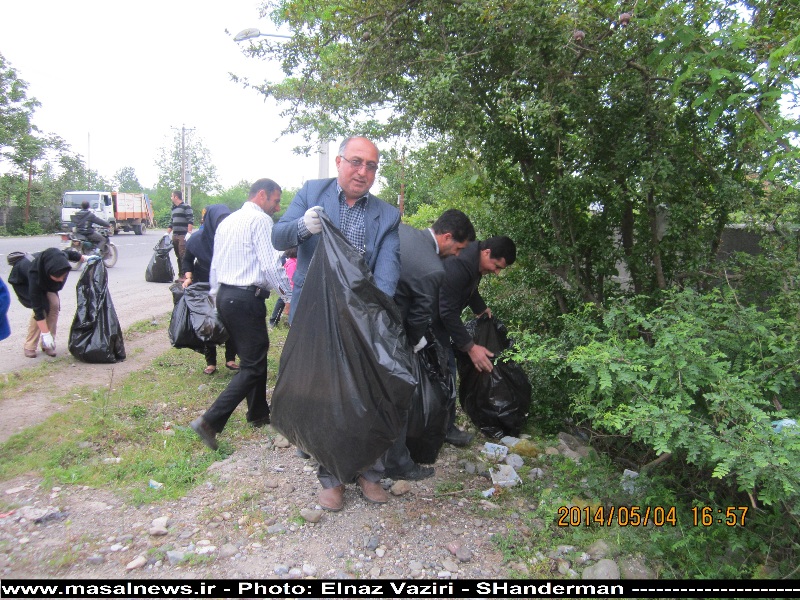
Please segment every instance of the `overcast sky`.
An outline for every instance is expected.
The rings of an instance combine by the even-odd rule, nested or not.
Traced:
[[[300,138],[279,138],[285,125],[273,103],[265,103],[262,96],[229,80],[229,71],[257,81],[280,78],[280,69],[266,62],[245,57],[232,35],[251,26],[266,32],[277,32],[269,20],[259,18],[259,0],[228,0],[210,3],[185,0],[140,0],[136,3],[101,0],[3,0],[0,12],[0,52],[28,85],[28,94],[42,103],[33,120],[42,131],[59,135],[98,172],[108,180],[122,167],[133,166],[140,182],[147,187],[156,183],[158,149],[171,143],[175,128],[193,128],[210,153],[223,187],[268,176],[287,189],[319,175],[319,158],[298,156],[290,152]]]

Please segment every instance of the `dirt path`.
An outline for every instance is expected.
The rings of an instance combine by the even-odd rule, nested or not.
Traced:
[[[348,486],[345,509],[340,513],[324,513],[317,504],[316,464],[295,455],[294,448],[279,442],[273,431],[258,441],[239,444],[231,456],[210,466],[207,479],[180,500],[132,506],[108,490],[69,485],[47,486],[40,476],[28,473],[0,483],[0,496],[12,509],[0,514],[0,577],[7,578],[254,578],[495,578],[508,576],[510,568],[489,539],[523,525],[517,522],[507,524],[488,517],[495,505],[463,498],[488,483],[482,478],[471,479],[463,493],[441,496],[436,493],[438,484],[458,478],[464,467],[455,448],[443,448],[435,477],[421,482],[402,482],[406,487],[394,488],[389,504],[378,506],[365,502],[355,486]],[[69,355],[54,360],[44,384],[36,384],[11,398],[0,401],[6,426],[0,434],[1,441],[62,408],[51,399],[78,385],[104,387],[145,366],[170,347],[163,329],[126,342],[127,360],[113,365],[81,364]]]
[[[112,364],[92,364],[80,362],[65,351],[61,352],[59,357],[52,359],[42,356],[35,361],[37,365],[45,359],[52,362],[43,383],[29,385],[24,391],[8,398],[0,400],[0,411],[2,411],[4,427],[0,429],[0,443],[29,426],[40,423],[55,411],[65,408],[52,400],[76,386],[87,385],[107,388],[109,383],[120,382],[129,374],[145,367],[156,357],[170,348],[170,343],[164,330],[158,330],[125,342],[126,360]],[[1,376],[11,381],[25,371],[21,369]]]
[[[203,481],[179,500],[130,505],[111,491],[79,485],[49,485],[33,472],[0,482],[0,495],[7,509],[0,513],[0,578],[44,578],[111,579],[128,578],[299,579],[303,578],[350,579],[497,579],[517,575],[579,578],[579,570],[605,556],[609,546],[576,549],[560,545],[558,531],[553,536],[552,547],[544,547],[526,562],[509,560],[494,539],[526,539],[533,529],[547,526],[522,517],[536,506],[522,494],[509,493],[503,509],[480,493],[492,484],[481,472],[480,438],[468,450],[444,446],[437,461],[435,476],[420,482],[383,482],[392,489],[389,504],[379,506],[366,502],[355,485],[347,485],[344,510],[338,513],[324,513],[317,503],[318,485],[315,462],[299,458],[287,442],[266,429],[262,438],[237,444],[234,454],[211,465]],[[52,400],[78,385],[104,389],[149,364],[171,346],[163,329],[126,340],[126,361],[108,365],[82,364],[67,354],[54,359],[45,375],[15,395],[0,401],[5,427],[0,430],[0,442],[63,408]],[[567,553],[582,555],[580,566],[565,559]],[[444,491],[456,481],[464,485],[456,491]],[[1,376],[16,377],[15,371]]]

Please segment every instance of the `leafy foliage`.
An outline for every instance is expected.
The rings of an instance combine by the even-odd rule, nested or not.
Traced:
[[[185,156],[185,164],[187,181],[191,180],[192,194],[208,194],[218,191],[219,186],[217,180],[216,168],[212,161],[210,152],[193,130],[180,131],[176,130],[170,142],[160,148],[156,162],[158,169],[158,179],[157,188],[165,190],[181,189],[182,175],[182,156]]]
[[[27,83],[19,77],[17,72],[0,53],[0,157],[19,164],[26,164],[24,148],[35,142],[35,134],[38,130],[32,122],[33,113],[40,104],[36,99],[27,97]]]
[[[800,374],[796,357],[800,351],[800,332],[795,324],[776,312],[738,305],[732,292],[714,290],[706,294],[687,290],[667,292],[663,305],[653,311],[642,311],[636,301],[622,302],[604,311],[588,305],[583,313],[567,316],[561,338],[548,340],[523,334],[517,359],[550,365],[550,374],[569,390],[574,415],[588,420],[594,428],[611,434],[628,436],[659,453],[676,453],[688,462],[711,469],[714,478],[735,480],[737,488],[768,505],[795,499],[800,488],[800,479],[794,466],[800,458],[800,436],[790,428],[777,434],[770,423],[779,419],[796,417],[800,408]]]
[[[116,172],[112,180],[114,187],[120,192],[130,192],[134,193],[143,191],[143,187],[140,183],[133,167],[123,167]]]
[[[795,48],[797,10],[786,3],[648,0],[638,2],[623,20],[618,4],[592,0],[561,3],[544,0],[417,2],[398,1],[316,2],[277,0],[264,3],[264,12],[295,32],[287,43],[261,42],[250,47],[254,57],[282,61],[286,79],[255,86],[284,105],[290,131],[329,138],[359,132],[411,146],[418,155],[386,152],[383,169],[395,198],[403,181],[409,213],[436,200],[444,179],[457,183],[458,193],[444,196],[461,209],[476,207],[461,194],[474,191],[487,208],[472,216],[484,231],[500,229],[521,244],[536,293],[550,297],[552,309],[564,314],[586,302],[606,303],[621,295],[652,295],[709,265],[731,212],[778,200],[784,208],[797,202],[798,149],[787,141],[797,134],[797,122],[781,116],[779,99],[797,92],[798,61],[767,39],[783,40]],[[475,182],[457,178],[466,174],[477,176]]]

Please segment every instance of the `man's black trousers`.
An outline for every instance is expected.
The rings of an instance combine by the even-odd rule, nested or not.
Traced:
[[[221,432],[233,412],[244,398],[248,400],[247,422],[259,422],[269,417],[269,408],[266,397],[267,369],[267,355],[269,347],[269,341],[266,323],[266,306],[264,297],[256,297],[253,292],[222,284],[219,289],[216,300],[216,304],[220,319],[234,341],[239,357],[240,371],[234,376],[203,417],[216,432]]]

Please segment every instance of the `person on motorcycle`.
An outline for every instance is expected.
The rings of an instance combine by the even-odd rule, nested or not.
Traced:
[[[96,245],[101,256],[105,254],[106,246],[106,237],[95,231],[93,227],[93,224],[108,228],[110,224],[97,216],[89,209],[90,205],[89,201],[84,200],[81,205],[82,209],[76,213],[72,218],[74,225],[75,232],[85,237]]]

